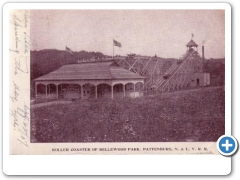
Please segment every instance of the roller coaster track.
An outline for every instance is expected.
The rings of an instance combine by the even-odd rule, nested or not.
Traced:
[[[189,51],[179,58],[178,62],[174,63],[165,73],[164,75],[159,78],[155,84],[155,86],[156,90],[160,91],[173,90],[180,89],[188,86],[191,79],[191,74],[195,72],[197,72],[201,70],[201,61],[199,61],[200,56],[197,51],[193,51],[191,52]],[[195,66],[196,66],[200,67],[196,69]]]
[[[123,67],[135,73],[139,73],[141,75],[146,77],[146,81],[142,89],[145,89],[147,91],[152,88],[160,92],[165,91],[180,89],[188,86],[191,80],[192,74],[201,71],[202,66],[201,57],[197,51],[186,51],[179,59],[179,60],[173,63],[166,71],[164,75],[160,75],[158,66],[161,60],[154,58],[156,57],[151,57],[147,59],[144,57],[135,57],[131,59],[126,58],[122,59],[119,59],[118,64]]]

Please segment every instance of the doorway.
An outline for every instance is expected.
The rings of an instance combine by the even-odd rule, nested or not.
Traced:
[[[198,87],[200,82],[198,78],[197,80],[197,85]]]

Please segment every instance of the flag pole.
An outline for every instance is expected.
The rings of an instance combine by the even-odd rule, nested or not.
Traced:
[[[64,66],[66,63],[66,53],[67,45],[65,48],[65,57]]]
[[[113,52],[112,59],[114,59],[114,38],[113,41]]]

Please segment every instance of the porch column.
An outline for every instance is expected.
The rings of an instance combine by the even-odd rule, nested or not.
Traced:
[[[123,83],[123,94],[125,98],[125,85]]]
[[[47,99],[47,85],[45,85],[45,89],[46,97]]]
[[[113,99],[113,86],[111,86],[111,99]]]
[[[97,84],[95,87],[95,97],[97,100]]]
[[[37,84],[35,84],[35,98],[37,98]]]
[[[83,84],[81,87],[81,99],[83,99]]]
[[[135,83],[134,86],[134,99],[136,97],[135,90]]]
[[[58,85],[56,85],[56,90],[57,100],[58,98]]]

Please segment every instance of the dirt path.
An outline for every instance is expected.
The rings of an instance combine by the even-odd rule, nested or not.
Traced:
[[[35,104],[31,104],[31,108],[33,108],[31,109],[36,108],[48,106],[59,104],[70,104],[74,102],[70,101],[60,101],[58,100],[56,101],[47,102],[43,103]]]

